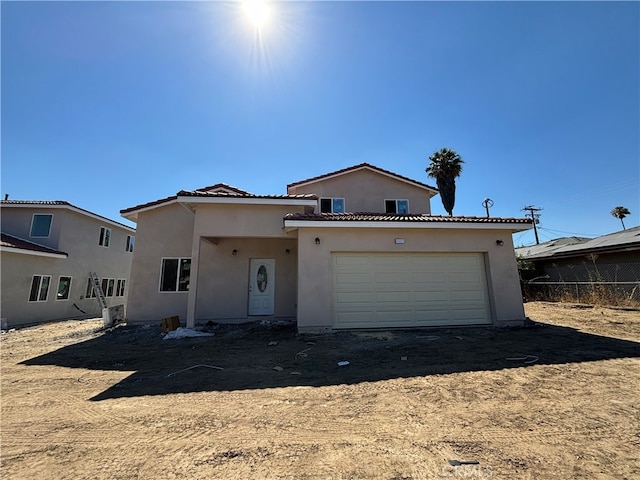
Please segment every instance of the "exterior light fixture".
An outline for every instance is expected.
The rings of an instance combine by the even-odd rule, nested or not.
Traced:
[[[238,252],[237,249],[233,249],[232,251],[232,255],[235,256],[236,256]]]
[[[504,245],[504,241],[500,239],[496,240],[496,245],[498,246],[502,246]]]
[[[315,240],[315,244],[318,245],[320,244],[320,240],[319,237],[316,237]]]
[[[285,255],[289,255],[290,253],[290,249],[286,248],[288,249],[285,249]]]

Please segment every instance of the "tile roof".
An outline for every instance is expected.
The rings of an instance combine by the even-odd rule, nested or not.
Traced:
[[[90,211],[74,205],[67,201],[55,200],[51,201],[45,200],[0,200],[0,206],[4,207],[19,206],[17,207],[27,206],[61,208],[66,208],[88,216],[104,220],[113,224],[131,231],[136,230],[129,226]]]
[[[449,216],[418,214],[399,214],[377,213],[297,213],[285,215],[285,220],[318,221],[353,221],[406,222],[452,223],[465,223],[488,224],[503,223],[522,224],[524,225],[531,224],[531,220],[527,218],[476,217],[474,216]]]
[[[120,210],[120,214],[124,216],[129,213],[148,208],[164,204],[173,201],[177,200],[177,195],[173,195],[168,197],[148,202],[124,209]]]
[[[195,191],[211,191],[219,189],[224,189],[229,190],[236,193],[241,194],[252,195],[246,191],[230,185],[223,183],[217,183],[217,184],[205,187],[199,188]]]
[[[1,233],[0,244],[1,247],[16,249],[21,250],[26,250],[35,252],[69,256],[66,252],[59,251],[51,248],[28,241],[5,233]]]
[[[56,201],[46,201],[24,200],[0,200],[1,205],[25,205],[48,206],[74,206],[66,201],[54,200]]]
[[[523,247],[516,249],[516,254],[524,259],[538,259],[564,257],[583,255],[593,253],[619,251],[640,250],[640,226],[589,239],[582,239],[587,241],[567,243],[551,249],[544,247],[558,241],[558,240],[547,242],[543,244],[527,247]],[[550,245],[554,247],[557,245]]]
[[[321,175],[303,180],[298,181],[288,184],[287,187],[288,188],[334,176],[343,174],[365,168],[376,171],[383,174],[395,177],[399,179],[413,183],[438,192],[437,188],[416,180],[398,174],[372,165],[365,162],[360,164]]]
[[[220,198],[244,198],[267,199],[306,199],[315,200],[319,197],[313,194],[308,194],[290,195],[286,194],[280,195],[258,195],[247,193],[242,194],[240,193],[216,192],[204,191],[189,191],[183,190],[177,193],[177,197],[197,197]]]

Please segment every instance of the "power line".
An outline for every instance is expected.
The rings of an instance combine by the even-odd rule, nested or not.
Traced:
[[[600,235],[597,234],[587,233],[583,233],[571,232],[555,230],[553,229],[540,227],[540,230],[545,230],[554,233],[566,234],[584,236],[596,237]]]

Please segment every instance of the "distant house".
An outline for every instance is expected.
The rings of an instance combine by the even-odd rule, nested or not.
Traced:
[[[532,263],[535,267],[530,276],[535,282],[585,284],[597,283],[603,285],[610,285],[618,291],[634,295],[636,299],[640,299],[640,226],[591,239],[576,237],[561,238],[533,246],[516,248],[515,252],[518,258]]]
[[[236,322],[275,317],[295,319],[300,331],[325,331],[337,329],[440,326],[445,325],[519,325],[525,320],[511,233],[531,228],[528,219],[431,216],[430,199],[439,192],[431,186],[368,164],[362,164],[289,184],[285,195],[257,195],[223,184],[188,191],[120,211],[124,217],[137,223],[137,244],[133,261],[127,310],[128,322],[147,322],[178,314],[190,326],[207,321]]]
[[[4,328],[27,325],[47,321],[69,318],[79,318],[102,315],[90,281],[90,272],[96,273],[99,278],[109,306],[125,303],[128,292],[128,282],[135,239],[135,229],[77,207],[65,201],[33,201],[5,200],[0,204],[2,233],[0,248],[1,274],[1,315]]]

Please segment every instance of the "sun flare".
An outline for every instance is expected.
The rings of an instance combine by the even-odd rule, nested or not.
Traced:
[[[248,18],[253,24],[256,28],[260,28],[264,26],[268,21],[270,17],[270,8],[266,1],[262,0],[247,0],[243,2],[243,8]]]

